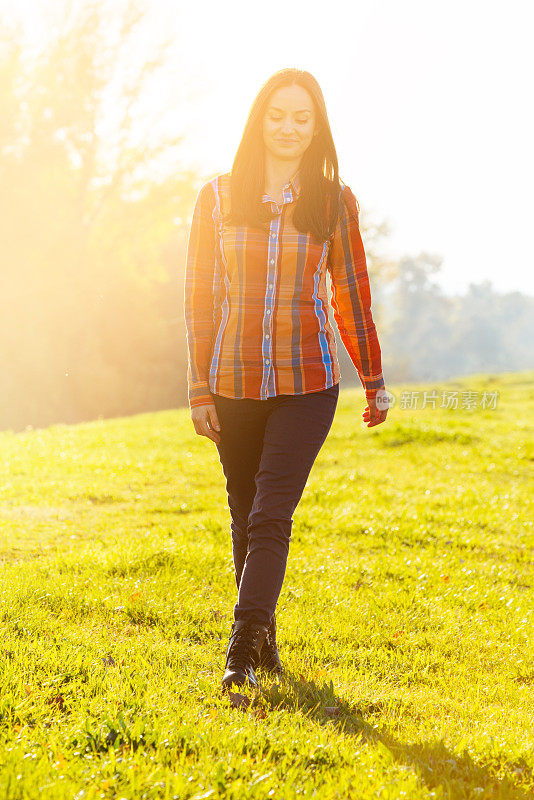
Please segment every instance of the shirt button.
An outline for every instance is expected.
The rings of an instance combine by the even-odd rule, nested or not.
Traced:
[[[271,288],[273,288],[273,284],[271,284],[273,283],[269,284],[269,288],[273,289]]]
[[[266,313],[269,314],[271,313],[269,308]]]
[[[269,363],[269,359],[265,359],[265,363],[269,364],[267,363]]]
[[[276,236],[276,234],[275,233],[271,233],[271,237],[273,240]]]
[[[275,262],[274,259],[271,259],[270,263],[271,263],[272,266]]]
[[[266,336],[266,339],[269,339],[270,337],[270,336],[268,333]]]

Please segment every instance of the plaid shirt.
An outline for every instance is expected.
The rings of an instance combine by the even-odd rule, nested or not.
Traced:
[[[188,352],[188,397],[190,407],[213,402],[212,393],[234,398],[265,399],[280,394],[302,394],[329,388],[340,380],[335,336],[328,318],[327,270],[331,275],[333,313],[342,341],[357,371],[367,398],[372,398],[384,384],[379,343],[371,311],[371,297],[365,253],[360,232],[356,199],[348,186],[343,183],[340,195],[340,217],[333,237],[319,245],[308,234],[299,231],[292,225],[292,214],[300,190],[299,171],[283,188],[283,202],[279,205],[265,194],[262,199],[276,212],[268,233],[256,228],[231,226],[221,220],[229,208],[230,173],[219,175],[202,186],[197,197],[189,236],[184,287],[184,307]]]

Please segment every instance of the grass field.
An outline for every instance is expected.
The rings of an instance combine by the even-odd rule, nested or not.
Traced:
[[[280,655],[289,675],[282,681],[263,679],[261,695],[247,711],[232,708],[219,691],[235,598],[225,486],[215,444],[195,434],[188,408],[40,430],[0,433],[1,616],[0,701],[0,798],[214,798],[517,798],[534,797],[534,533],[533,528],[534,372],[469,376],[445,384],[389,386],[398,399],[384,424],[368,429],[360,418],[366,403],[361,389],[342,390],[331,432],[315,463],[294,519],[287,573],[277,609]],[[401,408],[400,392],[427,389],[498,393],[496,408]]]

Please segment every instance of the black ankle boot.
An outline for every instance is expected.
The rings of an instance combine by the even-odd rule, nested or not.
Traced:
[[[231,684],[242,687],[245,683],[255,688],[259,688],[259,683],[254,671],[258,664],[262,645],[267,634],[267,626],[253,619],[251,620],[236,620],[232,625],[231,634],[226,653],[225,671],[222,681],[223,690],[230,688]]]
[[[260,654],[259,667],[267,672],[277,674],[283,674],[285,670],[281,663],[276,641],[276,621],[275,614],[273,614]]]

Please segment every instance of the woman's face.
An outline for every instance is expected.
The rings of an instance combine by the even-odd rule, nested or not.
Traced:
[[[312,97],[307,90],[297,84],[276,89],[269,98],[263,120],[263,133],[264,143],[268,151],[277,159],[292,160],[300,159],[311,143],[316,129],[316,114]]]

